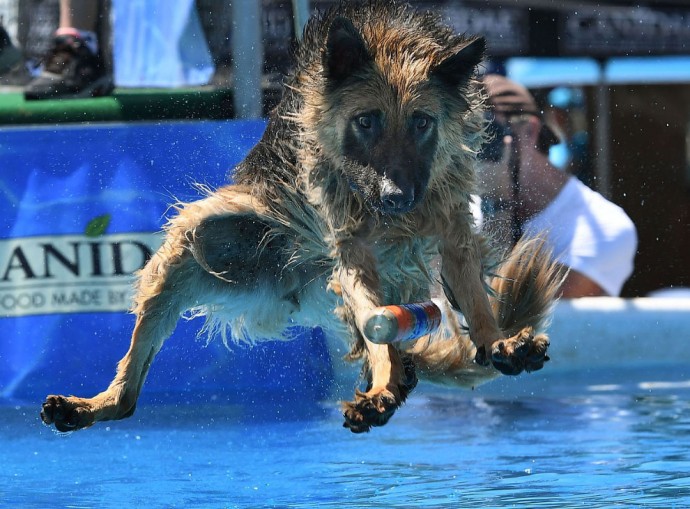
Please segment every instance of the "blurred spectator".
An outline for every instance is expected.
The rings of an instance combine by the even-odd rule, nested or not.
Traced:
[[[30,82],[25,88],[24,95],[27,100],[49,99],[73,97],[87,97],[108,95],[113,89],[113,77],[106,72],[99,46],[97,31],[98,20],[101,15],[100,8],[101,2],[94,0],[60,0],[60,9],[59,26],[55,34],[51,48],[43,60],[43,68],[41,74]]]
[[[24,59],[22,53],[13,43],[8,33],[3,24],[3,19],[0,14],[0,85],[13,85],[22,86],[29,80],[29,73],[24,63]]]
[[[112,0],[113,64],[116,87],[181,87],[206,85],[213,76],[215,68],[194,0],[139,1],[123,0]],[[228,11],[218,8],[213,14],[224,15]],[[224,2],[217,2],[217,7]]]
[[[523,234],[531,235],[542,234],[557,259],[571,270],[562,288],[564,298],[588,296],[618,296],[624,283],[632,273],[637,243],[636,228],[625,212],[573,176],[556,168],[548,159],[549,148],[558,143],[559,139],[551,128],[543,121],[534,99],[526,88],[500,75],[488,75],[483,78],[493,119],[490,128],[494,133],[494,140],[487,144],[479,158],[483,161],[481,175],[484,227],[504,235],[506,242],[514,242]]]
[[[548,124],[557,126],[563,138],[559,144],[552,146],[549,152],[549,159],[556,167],[575,175],[586,184],[591,185],[592,175],[589,153],[589,135],[587,129],[587,125],[583,90],[579,88],[571,87],[556,87],[548,93],[548,107],[544,114],[544,120]]]

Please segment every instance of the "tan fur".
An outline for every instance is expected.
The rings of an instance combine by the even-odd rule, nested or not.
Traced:
[[[235,184],[212,192],[203,200],[177,206],[178,215],[169,222],[165,243],[140,273],[133,311],[137,317],[130,347],[108,389],[91,399],[50,395],[43,406],[42,419],[62,431],[86,427],[98,421],[123,418],[132,414],[151,362],[185,310],[207,317],[206,329],[239,342],[283,337],[288,324],[321,325],[329,336],[351,344],[350,360],[364,357],[368,387],[343,405],[346,426],[357,433],[386,423],[416,384],[414,364],[429,379],[471,386],[498,375],[495,367],[511,374],[542,367],[549,340],[532,332],[541,328],[561,281],[546,252],[532,242],[520,243],[492,283],[497,296],[492,305],[487,293],[485,270],[493,263],[486,253],[486,240],[473,230],[469,202],[475,189],[474,160],[483,138],[483,103],[476,81],[472,78],[452,93],[430,77],[436,67],[471,44],[430,16],[412,14],[407,8],[381,1],[366,7],[340,7],[311,22],[306,29],[294,76],[288,81],[284,99],[273,114],[263,139],[234,173]],[[344,178],[343,121],[371,107],[384,110],[391,144],[416,111],[428,112],[438,122],[438,138],[423,199],[409,212],[395,215],[381,214]],[[427,300],[441,276],[453,304],[461,308],[469,328],[469,337],[447,302],[443,329],[413,345],[377,345],[367,340],[362,332],[367,315],[377,306]],[[350,19],[374,56],[357,83],[346,83],[334,90],[326,87],[322,60],[326,29],[338,15]],[[441,269],[433,264],[440,254]]]

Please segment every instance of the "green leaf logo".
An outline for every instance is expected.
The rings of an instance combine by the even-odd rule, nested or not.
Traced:
[[[85,235],[88,237],[95,237],[102,236],[106,231],[110,223],[111,218],[111,214],[104,214],[91,220],[88,224],[85,231]]]

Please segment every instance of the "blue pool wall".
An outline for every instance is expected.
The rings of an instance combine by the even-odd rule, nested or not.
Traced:
[[[153,246],[160,242],[160,230],[171,213],[171,203],[200,199],[203,195],[197,184],[214,188],[229,182],[229,172],[246,154],[262,135],[265,121],[233,121],[184,122],[8,128],[0,129],[0,262],[3,266],[0,290],[0,398],[26,400],[57,392],[90,395],[105,389],[113,376],[116,364],[127,350],[135,318],[125,308],[113,310],[74,309],[66,313],[31,311],[28,315],[16,316],[20,295],[45,291],[45,284],[60,289],[60,281],[37,278],[22,281],[22,263],[17,250],[67,239],[96,242],[100,239],[150,238]],[[148,378],[145,393],[152,396],[173,392],[206,393],[212,398],[267,398],[272,396],[316,399],[325,394],[332,381],[332,367],[320,329],[297,331],[295,342],[232,346],[229,351],[220,340],[208,343],[206,336],[196,338],[203,319],[183,320],[158,357]],[[69,282],[71,288],[91,288],[92,281]],[[95,233],[87,231],[97,218],[107,218]]]

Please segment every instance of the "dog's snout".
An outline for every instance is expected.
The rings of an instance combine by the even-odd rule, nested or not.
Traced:
[[[394,194],[390,194],[382,197],[383,203],[385,208],[387,212],[403,212],[409,210],[412,206],[414,201],[406,196],[402,193],[398,193]]]
[[[387,179],[383,183],[381,190],[380,197],[383,209],[386,213],[401,213],[409,211],[414,205],[414,190],[411,186],[408,190],[402,189],[393,182]]]

